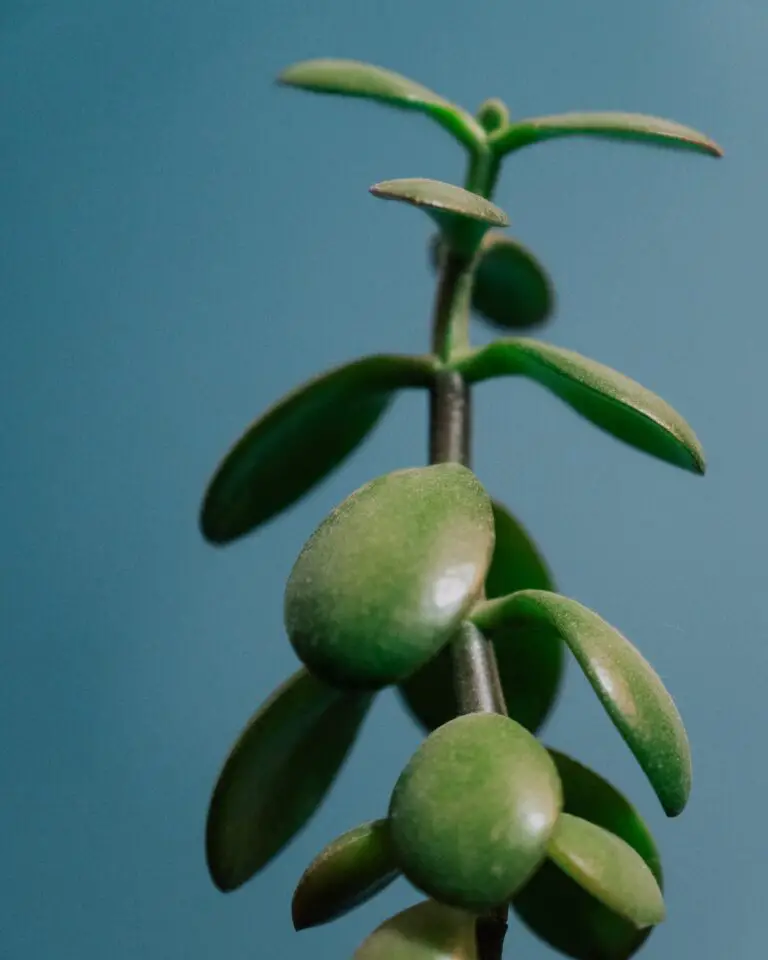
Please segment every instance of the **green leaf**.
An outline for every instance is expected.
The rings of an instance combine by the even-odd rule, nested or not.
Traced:
[[[249,721],[229,754],[213,792],[206,825],[206,854],[210,874],[217,887],[224,892],[236,889],[267,865],[306,823],[320,805],[345,760],[372,699],[368,696],[344,695],[325,686],[301,669],[273,694]]]
[[[395,880],[401,874],[391,846],[387,821],[379,820],[363,824],[344,834],[325,847],[305,871],[294,893],[292,904],[292,916],[295,929],[299,930],[329,922],[343,915],[371,898]]]
[[[495,231],[490,231],[483,237],[476,269],[472,293],[472,309],[496,328],[521,330],[540,326],[551,316],[555,307],[555,296],[552,282],[541,264],[528,249],[518,242]],[[442,245],[438,234],[431,242],[430,254],[433,267],[439,267]]]
[[[634,381],[612,369],[569,350],[527,338],[507,338],[458,357],[453,366],[471,383],[506,375],[523,375],[539,383],[601,429],[628,444],[667,462],[698,474],[706,472],[704,454],[696,435],[684,419],[663,400]]]
[[[604,905],[548,859],[513,900],[514,910],[532,932],[556,950],[577,960],[627,960],[644,944],[652,928],[641,930]],[[647,827],[633,806],[609,783],[588,768],[562,753],[550,750],[562,783],[565,812],[589,821],[619,837],[642,857],[659,886],[663,882],[658,850]]]
[[[278,77],[278,83],[315,92],[369,99],[398,108],[419,112],[431,117],[461,143],[470,149],[476,147],[485,140],[484,130],[471,114],[425,87],[397,73],[374,65],[351,60],[329,59],[317,59],[298,63],[287,68]]]
[[[496,132],[489,140],[497,155],[503,155],[529,145],[550,139],[571,136],[590,136],[609,139],[641,142],[656,146],[687,150],[718,157],[723,155],[721,147],[710,138],[691,128],[675,122],[649,115],[615,112],[575,112],[563,114],[524,119]]]
[[[397,471],[371,481],[353,493],[327,517],[305,545],[291,573],[285,593],[285,626],[297,655],[312,673],[339,687],[371,689],[402,681],[438,652],[450,638],[480,594],[491,556],[494,536],[491,503],[481,484],[470,470],[458,464],[443,464]]]
[[[561,809],[561,786],[553,761],[538,741],[515,721],[497,714],[474,713],[455,718],[432,733],[422,744],[399,777],[391,798],[389,812],[392,841],[403,872],[415,886],[442,903],[480,912],[510,900],[544,859],[548,842]]]
[[[691,759],[687,735],[674,702],[651,666],[625,637],[595,613],[577,602],[554,593],[536,590],[527,590],[477,605],[470,618],[484,632],[493,633],[496,629],[518,623],[546,623],[558,631],[563,641],[568,645],[604,707],[646,774],[668,816],[676,816],[683,810],[689,795],[691,783]]]
[[[563,672],[564,648],[558,632],[545,625],[530,624],[521,629],[497,631],[492,639],[509,715],[533,733],[541,727],[557,697]],[[499,502],[493,502],[495,536],[494,552],[485,583],[486,596],[490,599],[527,588],[554,589],[551,575],[540,553],[521,524]],[[454,689],[450,649],[445,649],[404,682],[398,689],[409,711],[430,732],[456,716],[459,711]]]
[[[354,954],[354,960],[478,960],[475,936],[475,917],[468,913],[430,900],[422,902],[390,918],[370,935]]]
[[[640,929],[661,923],[665,916],[663,897],[654,876],[642,858],[627,844],[612,833],[586,820],[562,813],[548,846],[548,857],[567,875],[607,907]]]
[[[505,212],[481,196],[454,185],[434,180],[419,178],[409,178],[379,182],[369,189],[374,196],[407,203],[422,208],[436,222],[451,248],[463,253],[473,254],[489,226],[508,226],[509,220]]]
[[[412,387],[429,387],[434,369],[434,361],[429,357],[380,355],[370,356],[336,368],[307,382],[281,399],[250,427],[232,448],[218,468],[206,492],[200,518],[201,531],[208,541],[215,544],[225,544],[249,533],[292,505],[341,463],[368,434],[385,411],[397,390]]]

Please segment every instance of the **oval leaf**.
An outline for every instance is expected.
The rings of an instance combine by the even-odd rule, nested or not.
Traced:
[[[371,934],[354,954],[354,960],[478,960],[475,933],[475,918],[469,913],[431,901],[424,901],[392,917]]]
[[[471,114],[425,87],[397,73],[374,65],[353,60],[335,59],[316,59],[298,63],[286,68],[278,77],[278,83],[315,92],[369,99],[399,108],[420,112],[431,117],[465,146],[473,148],[485,139],[483,130]]]
[[[455,718],[432,733],[412,757],[397,782],[391,798],[389,812],[392,841],[403,872],[412,883],[439,902],[480,912],[509,901],[545,858],[546,848],[561,808],[561,785],[549,754],[530,733],[514,721],[501,715],[476,713]]]
[[[497,153],[501,155],[544,140],[569,136],[589,136],[609,139],[634,141],[657,146],[687,150],[718,157],[723,155],[721,147],[714,141],[700,132],[676,122],[648,115],[617,112],[573,112],[564,114],[525,119],[500,130],[491,137],[491,143]]]
[[[562,871],[608,908],[640,929],[659,924],[666,917],[662,894],[652,873],[642,858],[627,844],[612,833],[588,821],[563,813],[548,844],[548,856]]]
[[[493,517],[489,498],[473,473],[457,463],[397,471],[372,481],[352,494],[326,518],[304,547],[290,575],[285,594],[285,626],[298,657],[316,676],[341,687],[373,689],[403,680],[433,656],[449,640],[480,593],[493,548]]]
[[[651,666],[625,637],[595,613],[574,600],[546,591],[527,590],[477,605],[470,618],[480,629],[490,633],[503,626],[527,622],[546,623],[558,631],[563,641],[568,645],[604,707],[641,766],[658,796],[667,815],[676,817],[683,809],[689,796],[691,783],[691,759],[687,735],[674,702]]]
[[[513,901],[514,910],[532,932],[556,950],[577,960],[627,960],[644,944],[652,928],[641,930],[605,906],[565,873],[551,860],[547,860]],[[563,786],[563,810],[599,826],[620,838],[642,857],[659,886],[663,883],[659,854],[650,832],[632,805],[610,784],[591,770],[562,753],[550,750]]]
[[[217,887],[225,892],[237,889],[259,871],[290,841],[316,811],[341,768],[370,704],[370,697],[342,695],[321,683],[301,669],[271,696],[249,722],[234,745],[218,779],[209,808],[206,830],[206,854],[210,874]]]
[[[532,732],[541,728],[555,701],[560,687],[564,662],[564,648],[558,632],[545,625],[531,624],[520,628],[497,631],[492,638],[502,687],[509,716]],[[541,555],[525,529],[501,504],[493,502],[495,536],[494,552],[485,583],[485,595],[490,599],[528,588],[553,590],[554,586],[551,575]],[[449,721],[459,713],[454,689],[451,650],[445,649],[404,682],[398,691],[412,714],[428,732]]]
[[[367,357],[342,366],[309,381],[283,398],[252,425],[229,452],[217,470],[207,490],[201,512],[200,525],[204,536],[210,543],[225,544],[249,533],[293,504],[340,464],[369,433],[386,409],[395,390],[411,387],[428,387],[431,382],[434,365],[432,358],[389,355]]]
[[[541,326],[553,313],[555,306],[555,294],[552,282],[541,264],[528,249],[518,242],[495,231],[489,231],[483,238],[476,268],[472,292],[472,309],[496,328],[521,330]],[[439,265],[442,244],[439,235],[431,241],[431,263],[436,269]]]
[[[400,873],[390,841],[387,820],[380,820],[364,824],[342,835],[326,847],[308,867],[298,884],[292,900],[292,916],[295,929],[299,930],[325,923],[340,917],[371,898],[395,880]]]
[[[704,454],[696,435],[684,419],[662,399],[621,373],[570,350],[526,338],[511,338],[498,341],[460,357],[453,366],[471,383],[506,375],[524,375],[542,385],[595,425],[628,444],[667,462],[698,474],[706,472]]]

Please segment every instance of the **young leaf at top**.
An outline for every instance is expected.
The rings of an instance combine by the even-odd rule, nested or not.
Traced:
[[[336,919],[370,899],[394,881],[400,872],[389,837],[389,829],[386,819],[363,824],[349,831],[326,846],[305,871],[294,893],[292,904],[292,916],[295,929],[300,930]]]
[[[529,145],[546,140],[570,136],[587,136],[644,143],[656,146],[686,150],[717,157],[722,156],[723,151],[717,143],[700,132],[676,122],[648,115],[617,112],[573,112],[564,114],[525,119],[498,130],[490,138],[492,147],[498,155],[503,155]]]
[[[293,838],[319,807],[351,748],[371,701],[370,696],[344,695],[327,687],[302,669],[281,686],[252,717],[233,747],[220,774],[211,799],[206,826],[206,854],[210,874],[217,887],[225,892],[238,888],[259,871]]]
[[[647,776],[668,816],[677,816],[686,805],[691,785],[691,759],[687,735],[674,702],[651,666],[625,637],[595,613],[577,602],[555,593],[537,590],[527,590],[479,604],[470,617],[479,629],[492,635],[495,629],[528,622],[545,623],[556,629],[573,654],[604,707]]]
[[[473,255],[489,226],[506,227],[510,222],[505,212],[481,196],[454,185],[434,180],[419,178],[407,178],[380,182],[371,187],[370,192],[375,196],[407,203],[422,208],[436,222],[452,249]]]
[[[539,383],[601,429],[626,443],[669,463],[698,474],[705,473],[704,453],[696,435],[686,421],[665,401],[623,374],[570,350],[527,338],[505,338],[458,357],[453,365],[471,383],[506,375],[523,375]]]
[[[475,932],[475,917],[470,913],[429,900],[411,907],[389,919],[375,930],[355,952],[353,960],[478,960]]]
[[[496,328],[522,330],[540,326],[548,320],[555,308],[555,294],[552,282],[541,264],[528,249],[519,242],[492,230],[484,235],[479,252],[472,292],[472,309]],[[430,246],[430,259],[434,269],[439,266],[443,245],[438,234],[432,240]]]
[[[532,732],[540,728],[551,710],[559,691],[564,665],[564,646],[557,631],[544,624],[527,624],[513,630],[498,630],[492,637],[501,683],[509,716]],[[495,538],[494,551],[485,582],[486,597],[491,599],[528,588],[555,590],[550,570],[524,527],[499,502],[493,502]],[[404,682],[398,690],[408,709],[428,732],[456,716],[459,711],[454,687],[451,651],[445,647],[440,653]]]
[[[206,492],[201,512],[200,525],[204,536],[212,544],[225,544],[249,533],[292,505],[341,463],[369,433],[385,411],[398,389],[430,386],[435,363],[430,357],[378,355],[366,357],[336,368],[307,382],[281,399],[247,430],[220,464]]]
[[[457,463],[394,471],[365,484],[334,509],[308,540],[292,570],[286,587],[284,609],[286,630],[297,655],[314,674],[339,687],[373,689],[404,680],[446,644],[480,594],[493,549],[494,535],[491,501],[473,472]]]
[[[278,77],[278,83],[314,92],[369,99],[398,108],[420,112],[432,118],[462,144],[471,149],[485,140],[483,128],[471,114],[425,87],[397,73],[371,64],[341,59],[317,59],[298,63],[285,69]]]
[[[576,960],[627,960],[645,943],[653,928],[638,929],[636,925],[611,910],[565,872],[550,857],[512,901],[514,910],[532,932],[556,950]],[[658,850],[648,829],[633,806],[609,783],[588,768],[562,753],[550,749],[562,783],[564,812],[592,823],[621,839],[642,858],[660,888],[662,883],[662,872]]]

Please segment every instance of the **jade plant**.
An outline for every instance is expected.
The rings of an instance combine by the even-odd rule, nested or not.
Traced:
[[[558,694],[565,660],[570,653],[641,767],[668,817],[682,813],[692,784],[689,744],[679,713],[657,674],[629,640],[595,612],[556,591],[551,571],[524,526],[486,491],[470,468],[471,390],[488,379],[516,375],[533,379],[607,434],[691,473],[704,474],[704,455],[693,429],[667,403],[631,379],[580,354],[520,334],[547,322],[555,307],[553,284],[536,256],[501,232],[509,217],[491,201],[504,158],[541,141],[577,136],[633,141],[720,156],[718,144],[693,129],[656,117],[621,113],[571,113],[512,121],[502,100],[490,99],[474,115],[402,75],[353,60],[312,60],[289,67],[278,80],[288,87],[366,99],[428,115],[468,152],[464,187],[425,179],[386,180],[371,187],[373,196],[408,203],[430,216],[437,228],[429,253],[437,284],[429,354],[366,356],[320,375],[281,399],[245,431],[218,467],[204,497],[200,521],[203,536],[214,545],[241,539],[292,506],[342,462],[368,436],[401,389],[429,391],[429,465],[400,468],[352,492],[314,531],[295,562],[284,593],[284,628],[302,666],[252,715],[227,758],[214,789],[207,817],[206,854],[212,880],[221,891],[234,891],[262,871],[306,824],[327,795],[379,691],[392,685],[427,736],[370,820],[331,840],[298,880],[291,906],[296,930],[334,921],[403,875],[423,898],[376,929],[354,955],[360,960],[499,960],[510,911],[555,950],[578,960],[623,960],[635,953],[665,916],[660,859],[656,844],[637,810],[603,777],[536,737]],[[471,314],[511,334],[475,350],[469,338]]]

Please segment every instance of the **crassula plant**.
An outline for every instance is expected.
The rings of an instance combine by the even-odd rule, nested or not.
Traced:
[[[438,228],[429,253],[438,278],[429,354],[367,356],[320,375],[276,403],[242,435],[217,469],[204,498],[200,526],[207,541],[220,546],[244,537],[298,501],[364,441],[400,389],[425,390],[430,396],[429,465],[398,469],[355,490],[314,531],[295,562],[284,596],[286,634],[302,666],[254,713],[229,754],[214,790],[207,818],[207,863],[216,887],[231,892],[262,871],[310,819],[329,791],[379,690],[394,685],[427,736],[394,785],[388,803],[325,847],[297,882],[291,912],[297,930],[335,920],[404,874],[423,899],[377,928],[355,953],[358,960],[499,960],[510,910],[554,949],[579,960],[623,960],[637,951],[664,916],[661,866],[655,842],[635,808],[601,775],[542,743],[536,735],[558,694],[564,660],[572,656],[649,780],[666,814],[676,817],[686,805],[691,785],[690,748],[679,713],[656,673],[633,645],[595,612],[556,591],[551,573],[527,532],[506,507],[492,499],[470,468],[471,390],[487,379],[516,375],[533,379],[604,431],[644,452],[696,474],[704,473],[704,454],[692,429],[668,404],[626,376],[574,352],[519,334],[544,323],[554,311],[553,285],[534,254],[499,231],[509,219],[491,200],[504,158],[537,142],[575,135],[630,140],[719,156],[719,146],[693,129],[650,116],[618,113],[569,113],[512,122],[501,100],[487,100],[475,115],[394,72],[354,61],[317,59],[287,68],[279,82],[306,90],[363,98],[425,114],[451,134],[469,154],[464,187],[423,179],[388,180],[371,187],[373,196],[411,204],[430,216]],[[472,350],[469,334],[472,313],[513,335]]]

